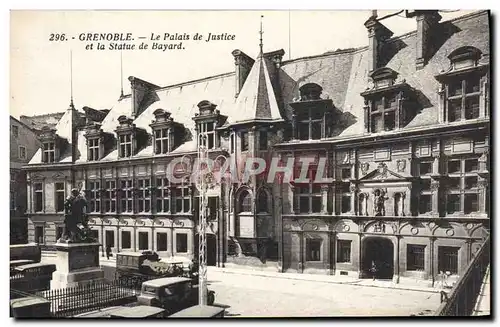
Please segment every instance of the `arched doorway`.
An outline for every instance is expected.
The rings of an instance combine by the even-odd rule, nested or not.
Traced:
[[[215,266],[217,262],[217,246],[216,237],[215,235],[211,233],[207,233],[206,235],[207,249],[207,265],[210,266]],[[194,250],[195,260],[199,260],[199,233],[195,234],[195,239],[194,243],[195,247]]]
[[[372,277],[370,270],[373,261],[377,268],[376,279],[392,279],[394,272],[394,247],[393,242],[389,239],[381,237],[368,237],[363,242],[363,272],[366,277]]]

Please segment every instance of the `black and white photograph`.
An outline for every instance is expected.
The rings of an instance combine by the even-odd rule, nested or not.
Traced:
[[[492,21],[495,14],[489,10],[415,9],[309,10],[10,10],[8,57],[9,61],[10,211],[10,318],[17,320],[29,318],[169,319],[184,318],[420,318],[457,316],[491,320],[490,274],[492,167],[490,118],[492,85]]]

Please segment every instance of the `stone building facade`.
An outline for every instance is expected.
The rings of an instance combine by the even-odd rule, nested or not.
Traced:
[[[22,166],[28,163],[31,158],[40,146],[37,139],[35,132],[30,128],[15,118],[10,115],[10,244],[22,244],[28,241],[27,215],[25,215],[27,208],[27,193],[26,172],[22,170]]]
[[[331,52],[316,56],[283,61],[284,51],[260,52],[255,60],[239,50],[233,51],[236,71],[163,88],[130,76],[131,94],[122,95],[110,110],[70,107],[55,127],[42,130],[43,145],[27,167],[30,214],[30,239],[53,244],[60,233],[63,217],[58,202],[74,187],[82,188],[88,201],[91,226],[100,241],[118,251],[154,250],[164,257],[193,257],[197,250],[197,225],[199,217],[199,191],[187,177],[201,145],[207,148],[209,157],[221,165],[228,160],[235,164],[237,179],[224,179],[208,192],[208,260],[210,264],[246,264],[291,272],[368,276],[370,267],[375,263],[380,278],[405,278],[434,279],[441,270],[460,275],[489,231],[489,119],[490,115],[489,12],[481,11],[444,22],[437,11],[407,11],[408,18],[415,19],[417,30],[397,37],[373,15],[366,22],[368,46]],[[292,182],[282,180],[286,173],[268,178],[269,169],[258,175],[246,175],[245,161],[256,158],[283,163],[291,161]],[[175,183],[167,171],[169,164],[177,178]],[[324,180],[315,183],[315,178],[322,170]]]

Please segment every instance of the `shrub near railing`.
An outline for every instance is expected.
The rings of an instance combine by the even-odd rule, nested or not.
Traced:
[[[489,235],[475,255],[472,261],[470,262],[465,271],[448,294],[442,290],[441,295],[441,304],[434,314],[437,316],[470,316],[472,313],[481,288],[482,284],[487,268],[490,263],[490,237]]]

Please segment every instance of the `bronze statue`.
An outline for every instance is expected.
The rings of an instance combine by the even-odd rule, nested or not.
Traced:
[[[65,209],[65,221],[64,219],[65,226],[63,235],[59,241],[60,242],[72,243],[85,242],[91,242],[95,240],[90,235],[90,230],[88,226],[88,218],[86,213],[87,207],[87,202],[84,197],[80,195],[80,190],[73,188],[71,194],[66,200],[64,205]]]

